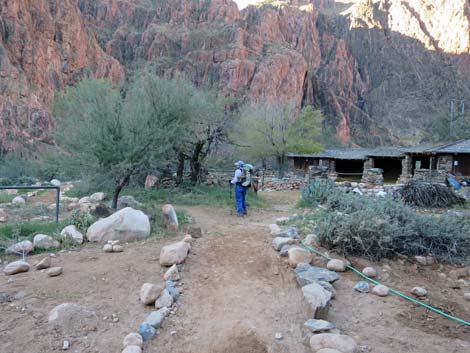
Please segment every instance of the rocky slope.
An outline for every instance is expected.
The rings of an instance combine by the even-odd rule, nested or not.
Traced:
[[[228,0],[41,0],[33,2],[17,0],[0,2],[0,111],[2,115],[0,135],[4,147],[14,146],[19,139],[48,141],[53,122],[47,109],[56,91],[88,74],[117,80],[145,66],[165,77],[183,74],[199,85],[207,84],[216,86],[222,94],[233,96],[237,102],[255,101],[261,98],[292,100],[298,104],[313,104],[323,109],[341,141],[364,144],[411,143],[421,140],[424,125],[429,119],[447,114],[449,98],[468,97],[469,86],[470,10],[466,0],[323,0],[275,2],[261,6],[249,6],[240,11],[235,2]]]

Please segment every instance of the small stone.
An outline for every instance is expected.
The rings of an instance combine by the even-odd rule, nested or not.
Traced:
[[[344,272],[346,269],[345,263],[343,261],[335,259],[331,259],[333,260],[328,261],[327,265],[327,269],[332,271],[339,272]]]
[[[105,244],[103,248],[103,252],[109,253],[113,252],[113,246],[110,244]]]
[[[411,293],[418,297],[423,297],[427,295],[427,290],[425,288],[419,287],[414,287],[411,291]]]
[[[465,300],[470,301],[470,293],[464,293],[463,297],[464,297]]]
[[[47,275],[50,277],[54,277],[58,276],[63,273],[63,268],[61,267],[52,267],[47,271]]]
[[[124,247],[121,245],[112,245],[112,252],[119,253],[124,251]]]
[[[155,302],[155,308],[158,309],[165,307],[170,308],[174,301],[173,297],[172,297],[167,289],[164,289],[157,300]]]
[[[282,340],[283,338],[283,337],[282,333],[278,332],[276,333],[275,334],[275,339],[278,340]]]
[[[139,327],[139,333],[144,341],[148,341],[149,340],[156,334],[156,330],[153,326],[146,322],[143,322]]]
[[[140,291],[140,300],[141,300],[143,304],[147,305],[154,304],[156,300],[164,288],[163,284],[158,285],[150,283],[144,283]]]
[[[299,238],[299,234],[297,228],[292,226],[293,227],[289,227],[286,229],[281,231],[277,236],[282,237],[287,237],[295,239]]]
[[[377,271],[372,267],[365,267],[362,272],[365,275],[371,278],[375,278],[377,275]]]
[[[37,270],[40,270],[48,268],[51,266],[51,261],[52,263],[50,256],[47,256],[38,263],[35,266]]]
[[[304,240],[305,244],[311,247],[313,247],[317,245],[319,241],[319,239],[318,235],[314,234],[308,234],[305,238]]]
[[[294,268],[296,268],[297,265],[301,263],[310,263],[312,260],[312,254],[307,249],[299,248],[295,247],[288,250],[288,261],[290,266]]]
[[[28,272],[30,268],[30,266],[27,262],[23,261],[15,261],[10,263],[3,269],[3,270],[6,275],[12,275],[24,272]]]
[[[168,281],[169,280],[174,281],[178,281],[180,280],[180,276],[178,268],[176,264],[175,264],[168,269],[164,275],[164,279]]]
[[[272,244],[273,247],[276,251],[280,251],[283,247],[287,245],[291,245],[295,243],[296,241],[297,240],[287,237],[277,237],[273,239]]]
[[[269,225],[270,233],[271,235],[275,236],[281,232],[281,228],[276,224],[271,224]]]
[[[126,346],[122,352],[123,353],[142,353],[142,348],[140,346],[132,345],[128,345],[130,346]]]
[[[123,343],[123,348],[124,348],[131,345],[136,346],[142,347],[143,343],[143,339],[141,335],[138,333],[130,333],[124,338]]]
[[[362,293],[368,293],[370,290],[370,286],[368,282],[363,281],[358,281],[354,287],[354,291],[355,290]]]
[[[310,332],[315,333],[323,332],[328,331],[335,328],[335,326],[331,323],[327,321],[323,320],[308,319],[304,324],[304,327],[308,329]]]
[[[281,225],[287,223],[289,221],[289,217],[280,217],[276,219],[275,222],[277,225]]]
[[[157,311],[153,311],[152,313],[148,315],[144,322],[149,324],[153,327],[156,328],[160,327],[163,322],[165,318],[170,312],[169,308],[164,307]],[[142,338],[143,336],[141,332]]]
[[[427,264],[426,257],[422,256],[415,256],[415,261],[418,263],[422,265],[426,265]]]
[[[68,350],[70,348],[70,344],[69,341],[65,340],[63,343],[62,351],[63,350]]]
[[[389,292],[389,288],[383,285],[378,285],[373,288],[372,293],[380,297],[383,297],[388,296]]]
[[[177,332],[175,331],[171,331],[170,334],[172,336],[176,335]]]
[[[343,353],[356,353],[358,349],[357,344],[354,339],[349,336],[345,335],[336,334],[330,333],[323,333],[312,336],[310,340],[310,346],[313,352],[317,352],[324,349],[331,349],[336,350]]]

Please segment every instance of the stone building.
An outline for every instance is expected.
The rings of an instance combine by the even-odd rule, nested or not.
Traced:
[[[409,148],[399,147],[381,147],[372,149],[358,148],[327,149],[319,153],[308,155],[289,154],[288,158],[291,169],[300,173],[307,173],[311,166],[327,168],[329,178],[333,179],[360,180],[367,184],[405,182],[413,178],[431,182],[444,183],[449,172],[461,177],[470,177],[470,138],[452,143],[435,146],[423,145]]]

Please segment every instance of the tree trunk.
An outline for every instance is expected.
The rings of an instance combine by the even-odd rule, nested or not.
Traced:
[[[119,181],[116,186],[115,191],[114,189],[112,204],[111,208],[116,209],[117,209],[117,207],[119,195],[123,188],[129,184],[130,179],[130,175],[126,175],[125,177],[120,180]]]
[[[182,152],[179,152],[178,155],[178,162],[176,176],[176,185],[181,185],[183,181],[184,167],[186,157],[185,156]]]
[[[278,169],[278,178],[283,178],[284,174],[285,161],[285,157],[283,156],[279,156],[277,157]]]
[[[198,182],[200,174],[201,167],[200,158],[201,153],[204,146],[204,143],[200,142],[195,145],[194,150],[192,156],[190,160],[191,174],[191,182],[194,184]]]

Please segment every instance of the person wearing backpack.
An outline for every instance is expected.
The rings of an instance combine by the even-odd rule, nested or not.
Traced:
[[[246,200],[246,196],[247,190],[251,184],[251,178],[250,169],[251,165],[247,164],[246,165],[243,161],[239,161],[234,164],[238,167],[235,171],[234,178],[231,180],[231,184],[235,185],[235,195],[237,206],[237,213],[239,217],[247,216]]]

